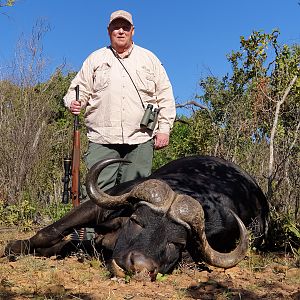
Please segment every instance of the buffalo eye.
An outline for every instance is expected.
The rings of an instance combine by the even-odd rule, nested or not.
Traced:
[[[136,225],[141,226],[139,227],[144,227],[142,223],[140,222],[135,214],[133,214],[132,216],[131,214],[130,221]]]
[[[177,247],[178,248],[174,243],[170,242],[168,242],[167,245],[167,253],[171,253],[175,251],[176,251]]]
[[[171,242],[169,242],[168,241],[167,246],[170,250],[175,249],[175,244]]]
[[[181,250],[185,248],[185,243],[181,242],[173,241],[172,242],[168,242],[167,245],[167,247],[171,248],[169,249],[172,250],[179,249]]]

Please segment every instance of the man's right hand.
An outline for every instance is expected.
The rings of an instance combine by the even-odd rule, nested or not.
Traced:
[[[71,113],[75,115],[79,115],[80,114],[81,106],[81,102],[79,101],[74,100],[71,102],[70,109]]]

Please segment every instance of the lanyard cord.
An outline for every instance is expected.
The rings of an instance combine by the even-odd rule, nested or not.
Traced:
[[[143,108],[145,109],[145,106],[143,102],[139,92],[131,76],[128,71],[125,67],[121,60],[119,58],[114,51],[110,45],[109,48],[112,52],[114,56],[115,56],[122,66],[128,75],[135,88],[135,90],[136,90],[140,100]]]

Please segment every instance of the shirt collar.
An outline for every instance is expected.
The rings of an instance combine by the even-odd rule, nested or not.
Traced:
[[[123,57],[121,57],[115,49],[111,46],[110,46],[113,51],[116,57],[117,56],[118,58],[125,58],[129,57],[130,53],[131,54],[134,47],[134,43],[132,41],[132,44],[130,48],[125,52],[124,53],[122,56]]]

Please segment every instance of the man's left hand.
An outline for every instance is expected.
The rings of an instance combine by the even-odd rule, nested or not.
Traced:
[[[157,149],[161,149],[165,147],[169,144],[169,134],[163,133],[157,133],[154,138],[154,149],[159,150]]]

